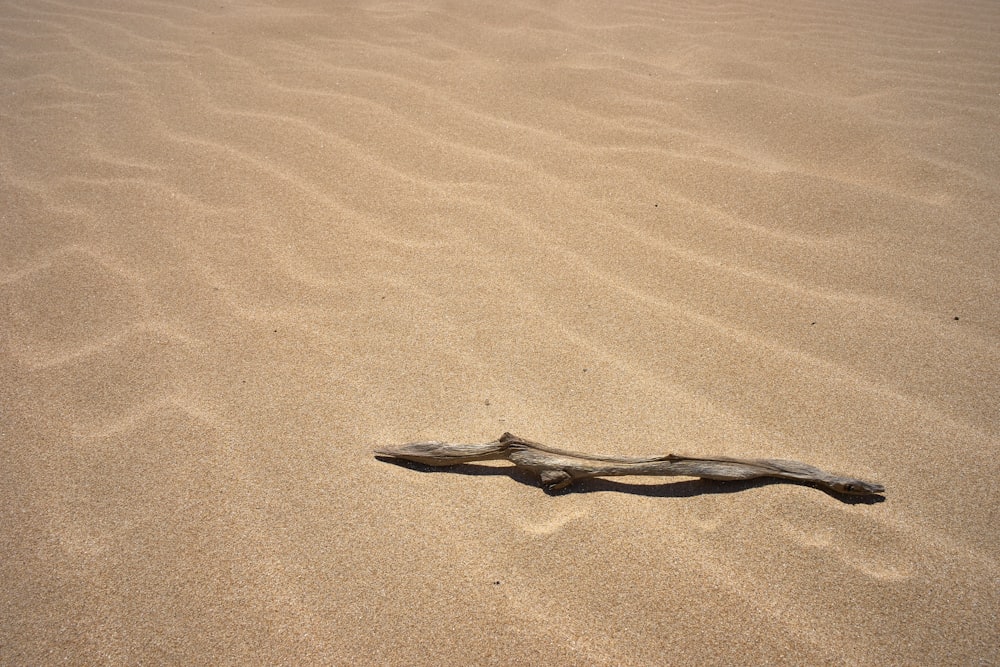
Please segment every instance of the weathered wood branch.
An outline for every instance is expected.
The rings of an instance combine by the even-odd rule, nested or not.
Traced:
[[[840,493],[860,495],[882,494],[885,490],[881,484],[833,474],[797,461],[774,459],[743,459],[723,457],[696,458],[672,454],[648,457],[627,457],[586,454],[553,448],[505,432],[499,439],[485,444],[451,444],[433,441],[409,443],[398,447],[376,450],[376,453],[433,466],[447,466],[485,460],[510,460],[515,466],[532,471],[539,476],[542,484],[547,490],[560,490],[579,480],[598,477],[639,475],[650,476],[686,476],[721,481],[745,480],[766,477],[806,482]]]

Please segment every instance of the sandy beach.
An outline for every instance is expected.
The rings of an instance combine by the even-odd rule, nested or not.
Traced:
[[[1000,651],[1000,4],[986,0],[893,2],[435,2],[0,0],[0,665],[157,665],[998,665]],[[560,448],[623,455],[683,454],[791,459],[886,485],[885,497],[854,498],[795,483],[628,477],[582,482],[563,494],[547,494],[532,475],[495,462],[439,470],[378,460],[372,451],[412,441],[489,442],[506,431]]]

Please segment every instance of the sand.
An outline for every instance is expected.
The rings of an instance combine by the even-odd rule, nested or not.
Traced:
[[[1000,663],[1000,548],[997,445],[1000,408],[1000,3],[986,1],[741,3],[432,2],[13,0],[0,5],[0,664],[86,664],[588,664],[986,665]],[[567,495],[547,496],[530,477],[493,463],[437,473],[376,460],[373,449],[418,439],[485,442],[506,431],[562,448],[627,455],[666,453],[789,458],[886,484],[885,502],[852,502],[804,485],[639,478],[586,482]]]

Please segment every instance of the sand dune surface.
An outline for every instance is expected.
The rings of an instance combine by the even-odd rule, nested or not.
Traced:
[[[1000,458],[1000,177],[1000,5],[994,2],[552,2],[123,0],[3,0],[0,15],[0,664],[581,664],[985,665],[1000,662]],[[496,463],[437,470],[377,460],[372,450],[416,440],[488,442],[506,431],[562,448],[627,455],[676,453],[792,459],[886,484],[885,499],[850,499],[798,484],[642,478],[591,481],[549,496],[530,475]]]

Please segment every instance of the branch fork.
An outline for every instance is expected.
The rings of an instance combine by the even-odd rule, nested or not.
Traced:
[[[537,475],[546,491],[562,490],[578,480],[601,477],[639,475],[646,476],[685,476],[720,481],[746,480],[767,477],[811,483],[836,493],[856,495],[882,494],[886,490],[882,484],[834,474],[800,462],[780,459],[746,459],[723,457],[696,458],[671,454],[646,457],[628,457],[587,454],[549,447],[505,432],[499,439],[483,444],[452,444],[435,441],[414,442],[396,447],[375,450],[377,454],[393,457],[432,466],[448,466],[486,460],[509,460],[517,467],[529,470]]]

